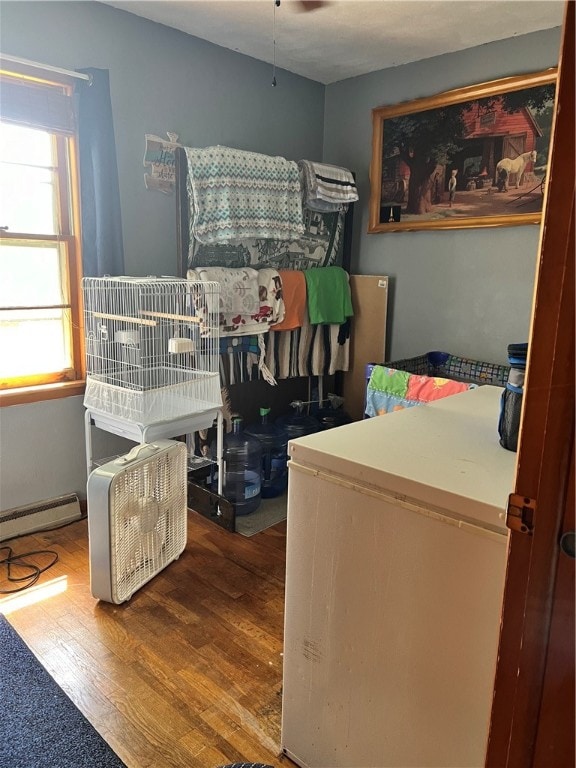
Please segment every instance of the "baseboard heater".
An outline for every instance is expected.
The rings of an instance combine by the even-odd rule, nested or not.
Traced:
[[[0,542],[14,537],[61,526],[81,518],[82,514],[79,497],[75,494],[70,494],[60,497],[0,512]]]

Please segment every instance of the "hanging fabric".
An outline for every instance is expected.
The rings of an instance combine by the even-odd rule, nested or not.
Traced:
[[[219,309],[220,325],[220,333],[221,337],[258,334],[267,332],[270,325],[283,319],[285,308],[282,296],[281,281],[278,271],[271,268],[256,270],[248,267],[237,269],[230,269],[218,267],[203,267],[188,271],[188,279],[220,283],[220,305]]]
[[[304,231],[299,174],[296,163],[281,157],[276,157],[219,146],[201,149],[185,148],[188,165],[188,194],[191,207],[190,214],[191,230],[195,239],[202,243],[222,243],[233,239],[264,238],[287,240],[300,236]]]
[[[266,347],[263,335],[268,332],[270,325],[283,319],[285,308],[282,296],[281,281],[278,271],[271,268],[256,270],[250,268],[230,269],[215,267],[188,270],[188,279],[220,283],[219,312],[221,337],[255,336],[257,340],[257,364],[260,375],[272,386],[277,383],[265,364]],[[233,363],[227,375],[223,377],[222,384],[233,383]],[[234,344],[231,352],[234,354]]]
[[[298,164],[301,174],[301,179],[303,190],[303,201],[305,206],[315,211],[338,211],[347,209],[348,204],[359,200],[355,181],[351,172],[347,169],[336,166],[305,160],[301,160]]]
[[[88,68],[77,71],[91,76],[88,84],[83,82],[77,86],[78,100],[78,122],[82,228],[82,252],[84,276],[94,277],[108,275],[122,275],[124,271],[124,258],[119,186],[108,70]]]
[[[266,364],[275,379],[327,375],[332,375],[338,371],[347,371],[349,366],[349,337],[341,334],[342,325],[335,324],[312,326],[306,321],[303,326],[292,331],[270,332],[267,337],[266,356]]]
[[[320,269],[306,270],[305,275],[307,290],[307,305],[310,323],[314,325],[319,324],[340,324],[353,315],[353,310],[348,275],[345,270],[340,267],[333,266]]]
[[[282,286],[282,293],[285,309],[284,318],[279,320],[276,324],[272,325],[271,330],[278,331],[292,330],[303,325],[306,317],[306,281],[303,272],[298,270],[279,270]]]

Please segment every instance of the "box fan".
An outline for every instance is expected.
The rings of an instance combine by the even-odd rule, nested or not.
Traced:
[[[135,592],[178,557],[185,548],[187,533],[187,452],[185,444],[171,440],[159,440],[152,444],[138,445],[127,454],[98,467],[89,476],[87,487],[90,574],[91,592],[95,598],[118,604],[130,599]]]

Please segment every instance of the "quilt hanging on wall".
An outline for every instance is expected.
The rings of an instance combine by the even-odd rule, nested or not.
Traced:
[[[234,240],[221,244],[202,244],[195,240],[190,232],[189,268],[204,267],[216,267],[239,268],[249,266],[255,268],[266,267],[303,270],[316,267],[341,266],[343,257],[344,212],[317,212],[304,208],[304,232],[300,239],[291,241],[263,239],[245,240]]]

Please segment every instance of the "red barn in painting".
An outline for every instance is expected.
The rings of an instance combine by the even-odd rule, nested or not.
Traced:
[[[488,179],[495,180],[495,173],[497,162],[503,158],[515,159],[522,154],[536,149],[536,139],[542,136],[542,132],[529,109],[524,107],[516,112],[508,112],[503,109],[499,100],[488,113],[475,102],[464,112],[463,119],[466,127],[464,133],[465,145],[459,158],[460,170],[464,179],[477,176],[482,173],[486,175]],[[531,163],[526,170],[532,171]]]

